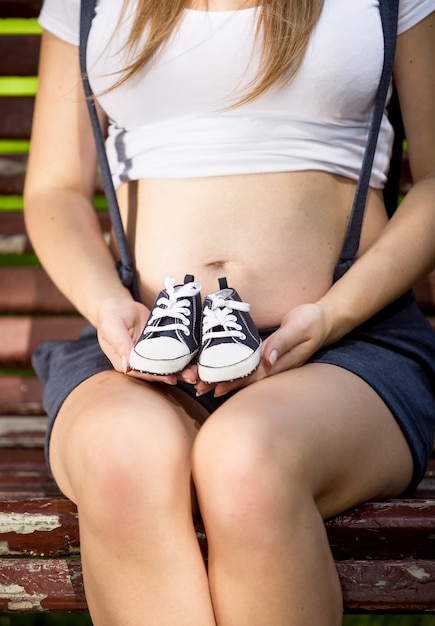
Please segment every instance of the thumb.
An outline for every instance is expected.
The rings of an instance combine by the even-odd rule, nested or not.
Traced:
[[[263,357],[266,363],[272,367],[275,365],[279,358],[289,351],[292,347],[289,342],[288,338],[286,337],[282,327],[281,327],[270,336],[265,343],[263,349]]]
[[[115,370],[127,373],[129,369],[128,363],[133,345],[133,342],[128,332],[121,325],[117,328],[112,327],[110,334],[103,331],[100,331],[98,335],[100,345],[103,351],[111,362]]]

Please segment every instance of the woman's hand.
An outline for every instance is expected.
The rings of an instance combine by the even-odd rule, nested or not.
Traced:
[[[97,323],[98,339],[102,349],[111,362],[115,370],[127,373],[129,356],[135,342],[140,335],[147,320],[149,313],[148,309],[140,303],[136,302],[130,298],[113,297],[104,300],[99,310]]]
[[[332,311],[319,303],[299,305],[286,314],[282,321],[280,328],[264,341],[262,345],[262,358],[260,364],[254,373],[248,377],[230,382],[220,383],[215,386],[215,396],[221,396],[235,389],[251,384],[260,379],[291,369],[299,367],[305,363],[316,351],[327,344],[332,328]],[[198,394],[202,395],[214,387],[202,382],[198,382],[197,389]]]
[[[131,351],[142,332],[148,319],[150,312],[144,305],[129,298],[112,297],[105,300],[99,311],[97,328],[99,342],[102,349],[111,362],[115,370],[126,374],[130,376],[151,382],[161,382],[172,385],[177,384],[177,375],[160,376],[142,373],[131,370],[128,364]],[[183,372],[178,378],[193,382],[191,374]]]

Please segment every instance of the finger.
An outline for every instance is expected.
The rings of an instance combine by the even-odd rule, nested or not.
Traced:
[[[216,388],[214,384],[210,384],[200,380],[198,380],[196,387],[196,395],[199,397],[208,393],[212,390]]]
[[[178,375],[178,379],[189,384],[196,384],[198,381],[198,370],[196,364],[190,364]]]
[[[308,344],[312,339],[310,328],[311,328],[306,319],[298,319],[294,317],[290,322],[285,323],[264,342],[262,354],[264,360],[268,366],[274,368],[278,361],[290,354],[292,355],[289,362],[295,360],[295,364],[300,357],[300,353],[305,351]]]

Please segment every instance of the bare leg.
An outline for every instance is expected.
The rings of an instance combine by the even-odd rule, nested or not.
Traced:
[[[103,372],[83,383],[68,397],[56,421],[51,442],[51,465],[59,485],[66,495],[78,504],[82,559],[86,594],[93,622],[97,626],[215,626],[206,572],[192,523],[191,452],[197,429],[180,402],[173,398],[169,390],[138,381],[114,372]]]
[[[209,576],[217,623],[221,626],[301,626],[340,626],[342,618],[342,606],[340,586],[322,520],[366,499],[396,495],[406,487],[412,475],[412,459],[402,433],[385,405],[369,386],[351,373],[333,366],[312,364],[264,380],[245,389],[230,399],[206,421],[196,440],[193,455],[194,477],[209,543]]]

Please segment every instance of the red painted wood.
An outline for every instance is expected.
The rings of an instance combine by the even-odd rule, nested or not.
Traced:
[[[80,561],[74,559],[62,560],[36,558],[32,559],[0,559],[0,586],[2,590],[0,597],[0,613],[27,613],[49,611],[59,611],[63,612],[76,611],[85,611],[87,607],[84,592]]]
[[[30,367],[30,356],[41,343],[49,339],[75,339],[86,323],[84,319],[77,317],[59,317],[53,316],[41,317],[19,316],[0,317],[0,335],[2,339],[0,343],[0,359],[1,367]]]
[[[41,383],[36,377],[14,375],[4,375],[0,376],[0,415],[20,415],[39,414],[43,413],[41,401],[43,388]]]
[[[0,136],[2,139],[17,140],[25,140],[30,137],[34,105],[34,98],[30,96],[13,96],[9,97],[0,97]]]
[[[40,43],[40,37],[37,35],[8,35],[1,38],[0,71],[0,75],[7,76],[33,76],[37,74]]]
[[[72,304],[60,293],[42,267],[0,267],[0,311],[15,313],[71,313],[76,311]]]
[[[435,561],[418,561],[397,562],[393,561],[353,561],[336,564],[342,587],[345,611],[372,612],[390,611],[407,613],[416,612],[435,613]],[[7,613],[54,611],[86,611],[86,605],[80,561],[57,559],[0,559],[0,583],[2,590],[0,601],[0,612]]]
[[[13,17],[37,17],[39,13],[42,4],[42,0],[0,0],[0,18]]]

